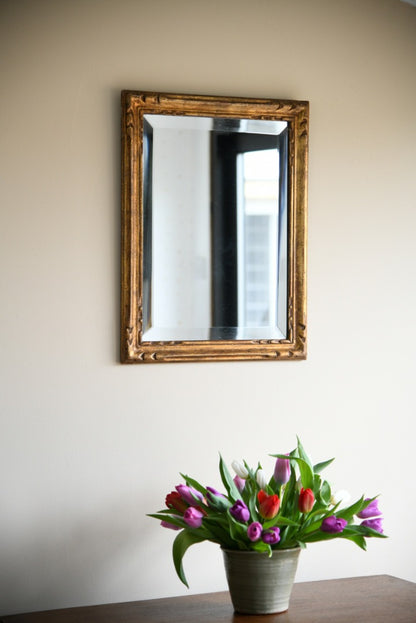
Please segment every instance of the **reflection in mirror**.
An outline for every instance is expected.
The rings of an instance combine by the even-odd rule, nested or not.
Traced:
[[[306,316],[305,286],[306,175],[308,104],[304,102],[158,94],[142,92],[123,92],[122,361],[190,361],[217,359],[254,359],[305,358]]]
[[[144,213],[144,244],[145,270],[151,282],[144,304],[147,311],[143,335],[143,341],[250,339],[284,338],[286,330],[286,290],[287,212],[285,187],[287,178],[287,122],[215,119],[178,116],[144,115],[145,136],[148,147],[143,159],[151,158],[151,162],[143,164],[145,170],[152,170],[153,174],[144,178],[144,195],[151,197],[150,207]]]

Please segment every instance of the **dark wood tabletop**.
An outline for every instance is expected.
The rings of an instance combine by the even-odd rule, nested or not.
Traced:
[[[228,592],[211,593],[160,599],[55,610],[7,616],[0,618],[0,623],[261,623],[416,623],[416,584],[386,575],[372,576],[300,583],[294,585],[289,609],[286,613],[266,615],[242,615],[234,613]]]

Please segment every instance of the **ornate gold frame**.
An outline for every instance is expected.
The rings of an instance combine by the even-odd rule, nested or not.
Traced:
[[[151,92],[122,91],[122,227],[121,290],[121,363],[245,360],[297,360],[306,358],[306,246],[309,102],[301,101],[168,94]],[[258,119],[285,120],[289,125],[289,190],[288,221],[289,225],[288,264],[288,338],[283,340],[197,341],[143,342],[142,337],[143,215],[142,197],[143,181],[142,158],[143,118],[144,113]]]

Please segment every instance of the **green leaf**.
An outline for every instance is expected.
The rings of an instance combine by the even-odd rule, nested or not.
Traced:
[[[264,522],[264,529],[266,529],[270,528],[274,526],[293,526],[298,527],[301,525],[297,522],[279,515],[274,518]]]
[[[299,456],[303,461],[307,464],[313,474],[313,469],[312,464],[301,443],[299,437],[297,437],[297,448]],[[305,487],[306,489],[306,485],[304,485]]]
[[[361,548],[365,550],[366,546],[365,537],[375,536],[381,538],[385,536],[371,529],[369,529],[359,525],[347,525],[342,532],[336,533],[328,533],[318,529],[309,534],[303,534],[301,538],[307,543],[330,540],[337,538],[341,538],[349,540],[355,543]]]
[[[367,550],[365,538],[361,535],[349,534],[343,534],[343,533],[339,535],[341,536],[339,537],[344,538],[353,542],[366,552],[366,548]]]
[[[321,501],[321,492],[322,480],[321,478],[318,474],[314,474],[313,481],[313,485],[312,490],[314,494],[315,498],[315,502],[320,501]]]
[[[344,530],[344,532],[349,533],[359,534],[365,537],[387,538],[387,536],[371,528],[364,526],[360,525],[356,525],[350,524]]]
[[[225,514],[220,518],[210,519],[212,518],[206,517],[204,520],[204,524],[206,531],[210,533],[210,536],[208,540],[217,543],[222,546],[230,548],[234,547],[234,542],[230,534],[229,529],[229,525]]]
[[[300,474],[302,485],[305,489],[313,487],[314,475],[312,468],[303,458],[297,457],[293,457],[289,460],[296,461],[299,467]]]
[[[321,499],[323,503],[328,504],[330,503],[331,497],[331,488],[328,482],[325,479],[322,484],[320,491],[320,499]]]
[[[199,507],[203,509],[207,516],[216,518],[219,522],[219,518],[224,514],[231,504],[225,497],[224,500],[224,504],[221,506],[218,505],[217,507],[213,506],[209,506],[201,503]]]
[[[206,497],[206,488],[204,487],[198,482],[194,479],[182,473],[180,474],[185,481],[187,485],[192,487],[198,491],[205,497]]]
[[[268,484],[266,484],[266,486],[264,490],[267,495],[274,495],[275,493],[275,491],[273,487],[272,487]]]
[[[249,475],[249,479],[250,477],[255,483],[256,481],[256,474],[258,469],[261,469],[261,466],[259,462],[258,466],[254,473],[253,471],[250,467],[245,460],[243,462],[246,469]]]
[[[270,480],[269,481],[268,486],[272,491],[273,493],[277,493],[279,496],[280,498],[280,485],[275,481],[274,476],[271,476]]]
[[[247,528],[246,526],[236,521],[228,511],[229,528],[230,534],[233,540],[238,544],[240,549],[248,549]]]
[[[281,502],[281,507],[280,511],[283,516],[293,516],[295,511],[295,504],[297,509],[297,499],[295,494],[296,486],[296,474],[294,469],[292,467],[290,478],[287,484],[284,486],[282,499]]]
[[[297,542],[298,546],[302,549],[306,549],[306,543],[302,541],[298,540]]]
[[[334,458],[331,458],[331,459],[321,462],[313,466],[313,470],[315,473],[319,473],[322,471],[330,464],[334,461]]]
[[[232,501],[236,501],[242,497],[236,486],[229,472],[227,467],[224,462],[220,454],[220,459],[219,468],[222,481],[226,489],[228,494]]]
[[[255,551],[262,552],[268,552],[270,558],[271,554],[271,548],[269,544],[267,544],[260,540],[251,544],[250,549]]]
[[[206,540],[206,536],[202,536],[195,532],[187,529],[185,529],[177,535],[173,543],[173,547],[172,551],[175,568],[178,576],[183,583],[189,588],[189,586],[184,573],[182,562],[183,557],[189,547],[194,544]]]
[[[361,549],[366,550],[366,542],[365,537],[372,536],[368,533],[366,528],[362,526],[356,525],[351,525],[346,527],[345,527],[342,533],[339,533],[340,538],[344,538],[352,541],[358,545]],[[373,536],[384,537],[379,533],[375,533],[377,534]]]
[[[243,500],[246,504],[250,512],[251,520],[254,521],[259,521],[259,517],[256,506],[257,495],[256,497],[257,488],[255,488],[254,484],[249,481],[246,481],[246,485],[244,489],[242,494]]]
[[[375,498],[368,500],[368,501],[364,499],[363,495],[359,500],[348,507],[337,512],[335,516],[340,517],[349,521],[351,520],[353,516],[368,506]]]
[[[302,534],[309,534],[320,529],[323,520],[328,517],[332,516],[335,513],[330,509],[325,509],[321,508],[312,511],[308,516],[308,518],[301,530]]]
[[[335,538],[339,538],[341,535],[341,533],[330,533],[318,530],[308,534],[302,535],[302,540],[306,543],[310,543],[322,541],[331,540]]]

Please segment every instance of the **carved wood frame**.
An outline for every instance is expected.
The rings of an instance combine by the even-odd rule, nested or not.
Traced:
[[[306,252],[307,230],[307,192],[309,103],[304,101],[166,94],[152,92],[122,91],[122,221],[121,264],[121,363],[139,363],[241,360],[297,360],[306,358]],[[206,116],[228,118],[265,119],[288,121],[289,127],[288,245],[288,339],[147,342],[142,339],[143,214],[142,192],[143,188],[142,153],[143,129],[143,117],[144,113],[159,114]]]

